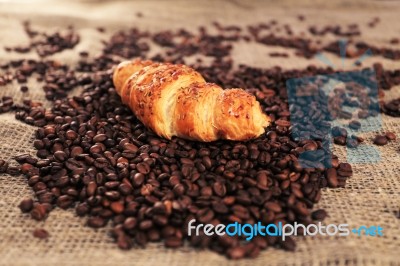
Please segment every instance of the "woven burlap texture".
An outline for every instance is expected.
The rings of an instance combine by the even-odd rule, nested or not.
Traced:
[[[351,226],[365,226],[379,225],[384,228],[384,237],[351,236],[345,237],[297,237],[298,249],[292,253],[270,248],[262,252],[258,258],[251,260],[231,261],[210,251],[200,251],[187,247],[176,250],[165,249],[161,244],[152,244],[143,249],[120,251],[107,234],[109,228],[94,230],[84,226],[85,220],[76,216],[73,210],[63,211],[56,208],[45,222],[35,222],[16,207],[22,198],[33,195],[23,175],[14,177],[0,173],[0,265],[218,265],[399,265],[400,229],[399,209],[400,205],[400,144],[398,140],[383,147],[377,147],[383,160],[373,164],[353,164],[354,176],[349,180],[345,189],[324,189],[322,199],[317,207],[327,209],[329,216],[324,223],[347,223]],[[223,23],[245,25],[276,19],[282,24],[287,23],[298,33],[306,30],[307,26],[313,24],[323,25],[359,23],[363,32],[363,39],[378,45],[388,45],[389,39],[400,32],[400,24],[397,17],[400,10],[400,5],[392,2],[338,2],[330,3],[305,1],[303,6],[291,0],[281,2],[269,1],[248,3],[244,1],[202,2],[197,3],[182,1],[169,4],[165,1],[105,2],[66,2],[32,3],[28,2],[0,4],[0,26],[1,46],[10,46],[27,43],[28,39],[23,30],[21,21],[29,19],[34,27],[49,31],[72,24],[81,36],[81,41],[75,48],[50,57],[72,65],[78,61],[78,51],[89,50],[92,57],[101,52],[101,39],[107,39],[112,32],[133,26],[152,31],[182,27],[193,29],[200,25],[210,25],[213,19]],[[322,62],[296,57],[293,50],[242,42],[235,45],[234,52],[236,62],[267,68],[278,65],[285,69],[302,68],[312,63],[322,66]],[[0,114],[0,157],[14,163],[12,156],[23,153],[35,154],[32,143],[35,128],[17,121],[12,113]],[[0,88],[0,96],[11,95],[18,102],[24,99],[18,84],[14,83]],[[383,115],[383,127],[381,131],[393,131],[400,137],[400,120]],[[46,103],[41,86],[29,80],[29,97]],[[23,55],[7,53],[0,47],[0,64],[14,58],[38,58],[34,53]],[[374,62],[380,61],[387,68],[400,68],[400,62],[374,57],[366,60],[364,65],[369,66]],[[52,235],[46,240],[40,240],[33,237],[31,232],[36,228],[44,228]],[[381,22],[372,30],[365,25],[375,16],[381,17]],[[286,51],[290,58],[270,58],[267,53]],[[336,153],[342,161],[346,161],[346,149],[335,147]],[[396,87],[386,94],[385,100],[399,95],[400,88]],[[363,135],[366,139],[366,143],[371,145],[374,131]],[[102,35],[94,29],[98,26],[104,26],[107,31]],[[327,55],[333,62],[340,64],[340,59],[333,55]],[[307,16],[302,24],[295,17],[300,14]],[[136,12],[144,13],[142,18],[135,16]],[[328,34],[326,41],[334,38]]]

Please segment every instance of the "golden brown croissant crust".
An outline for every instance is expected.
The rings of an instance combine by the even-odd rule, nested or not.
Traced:
[[[138,118],[146,126],[150,128],[159,135],[169,139],[173,136],[208,142],[219,139],[240,140],[246,140],[257,137],[264,132],[264,128],[268,126],[270,122],[269,117],[262,113],[260,105],[256,100],[254,96],[241,89],[230,89],[224,90],[216,84],[206,82],[200,74],[188,66],[165,63],[156,63],[146,60],[137,59],[120,63],[114,72],[113,81],[117,92],[121,97],[123,102],[128,105]]]

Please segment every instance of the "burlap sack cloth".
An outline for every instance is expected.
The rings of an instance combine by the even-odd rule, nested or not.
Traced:
[[[108,229],[94,230],[84,226],[84,219],[78,218],[73,211],[54,210],[45,222],[41,223],[32,220],[25,214],[21,214],[17,206],[21,199],[32,194],[23,176],[13,177],[4,174],[0,174],[0,265],[222,265],[400,265],[400,219],[398,219],[400,203],[400,140],[379,148],[382,160],[375,164],[353,164],[354,175],[349,181],[345,189],[325,189],[318,207],[326,209],[330,214],[324,223],[347,223],[351,226],[365,226],[379,225],[384,228],[384,237],[351,236],[345,237],[297,237],[298,249],[293,253],[270,248],[253,260],[230,261],[210,251],[197,251],[187,247],[177,250],[168,250],[157,244],[150,245],[145,249],[119,250],[107,234]],[[0,46],[10,46],[27,43],[28,39],[23,30],[21,21],[30,19],[34,27],[44,30],[52,30],[73,24],[81,36],[81,41],[73,51],[68,50],[51,57],[73,64],[78,61],[78,51],[88,50],[93,57],[101,50],[100,40],[105,39],[114,31],[134,26],[150,30],[156,30],[181,27],[195,29],[200,25],[210,25],[210,21],[217,20],[223,23],[244,25],[276,19],[282,24],[289,23],[296,32],[306,31],[308,25],[346,24],[359,23],[363,33],[363,39],[378,46],[388,45],[390,38],[399,36],[400,30],[399,16],[400,1],[372,1],[328,3],[321,1],[305,1],[300,5],[295,0],[252,2],[234,0],[222,2],[193,2],[179,1],[172,3],[165,1],[108,2],[104,1],[94,2],[54,1],[46,3],[28,1],[0,3]],[[267,53],[286,51],[280,47],[269,47],[245,42],[236,44],[234,52],[237,62],[266,68],[278,65],[285,69],[304,67],[311,63],[323,66],[321,62],[311,61],[295,56],[293,50],[287,50],[290,56],[286,58],[270,58]],[[32,143],[34,128],[16,121],[13,114],[2,114],[0,118],[0,158],[9,159],[14,155],[27,152],[35,155]],[[383,130],[395,131],[400,138],[400,119],[383,116]],[[16,99],[22,99],[18,84],[0,87],[0,96],[11,95]],[[376,57],[367,60],[363,65],[368,66],[379,60],[386,68],[400,68],[400,62]],[[29,97],[45,102],[42,89],[36,83],[30,83]],[[21,55],[6,52],[0,48],[0,62],[22,57],[37,58],[36,54]],[[32,236],[32,231],[42,226],[52,234],[48,240],[38,240]],[[366,24],[378,15],[382,21],[373,29],[369,29]],[[396,87],[386,94],[386,99],[399,96],[400,88]],[[107,30],[106,34],[100,34],[94,29],[98,26],[104,26]],[[346,160],[345,148],[336,151],[342,160]],[[306,21],[300,23],[296,17],[299,13],[306,16]],[[374,133],[368,133],[364,135],[370,145]],[[328,54],[329,59],[340,64],[338,57]],[[142,19],[135,16],[136,12],[144,13]],[[332,35],[327,35],[326,40],[332,39]]]

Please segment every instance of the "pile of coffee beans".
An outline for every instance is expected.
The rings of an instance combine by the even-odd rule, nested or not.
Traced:
[[[34,72],[43,86],[47,100],[53,101],[53,108],[45,109],[42,103],[26,100],[21,104],[15,104],[7,97],[2,99],[1,111],[15,111],[17,119],[37,127],[33,144],[37,151],[37,158],[26,154],[14,156],[20,167],[9,166],[8,162],[0,160],[0,171],[12,174],[23,173],[35,193],[35,199],[24,199],[19,206],[22,212],[29,213],[34,220],[43,221],[55,207],[65,209],[74,208],[77,215],[86,217],[88,226],[95,228],[111,225],[113,238],[121,249],[144,246],[149,242],[163,241],[166,247],[177,248],[187,242],[194,247],[210,249],[234,259],[257,256],[261,250],[271,246],[291,250],[296,249],[293,238],[256,237],[249,242],[238,236],[188,236],[187,223],[194,218],[198,223],[225,224],[234,222],[245,223],[288,223],[299,222],[306,225],[325,218],[328,214],[323,210],[311,210],[321,197],[321,187],[344,187],[348,178],[352,176],[351,164],[339,162],[337,156],[328,153],[332,167],[319,166],[303,168],[298,159],[301,153],[323,148],[320,140],[294,140],[291,135],[290,115],[285,82],[290,78],[333,73],[332,69],[312,66],[299,70],[284,71],[278,67],[263,69],[242,65],[233,70],[234,62],[230,55],[233,43],[242,40],[292,47],[310,55],[317,51],[308,47],[308,42],[293,37],[289,43],[271,36],[255,38],[259,31],[269,25],[248,27],[248,32],[236,26],[225,26],[215,23],[219,34],[212,35],[202,26],[197,34],[184,30],[153,33],[144,32],[136,28],[114,34],[104,45],[103,54],[90,60],[85,51],[80,51],[80,60],[74,68],[51,60],[27,60],[11,61],[1,66],[7,72],[0,76],[3,85],[15,79],[23,84]],[[159,137],[145,127],[121,101],[112,84],[112,69],[117,63],[115,56],[130,58],[138,56],[158,61],[184,62],[186,56],[203,55],[212,58],[212,63],[205,66],[200,58],[193,66],[208,80],[226,88],[241,87],[254,94],[264,110],[272,119],[272,123],[259,138],[246,142],[218,141],[211,143],[203,143],[174,138],[170,141]],[[68,37],[52,36],[43,41],[53,47],[50,51],[39,49],[36,42],[32,44],[41,56],[72,47],[80,40],[70,28]],[[149,58],[150,43],[162,46],[164,52]],[[68,90],[82,87],[82,94],[68,98]],[[48,238],[48,233],[40,229],[33,234],[40,238]],[[27,26],[27,34],[37,34]],[[388,77],[384,69],[380,76]],[[355,120],[351,126],[359,126]]]

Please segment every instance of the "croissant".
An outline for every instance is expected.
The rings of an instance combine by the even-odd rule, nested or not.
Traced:
[[[207,83],[201,75],[190,67],[183,65],[176,65],[168,63],[156,63],[146,60],[134,59],[136,60],[121,62],[114,71],[113,78],[114,85],[124,104],[128,105],[141,122],[160,136],[170,139],[174,136],[206,142],[214,141],[218,139],[239,140],[246,140],[257,137],[265,131],[264,127],[269,126],[270,118],[261,111],[260,105],[254,96],[241,89],[229,89],[225,90],[213,83]]]

